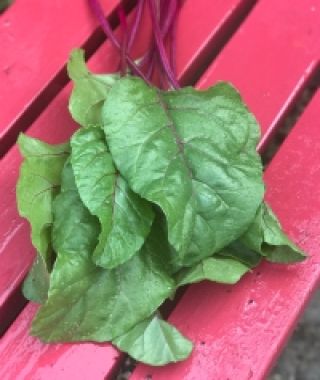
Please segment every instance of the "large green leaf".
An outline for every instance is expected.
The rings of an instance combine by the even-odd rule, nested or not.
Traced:
[[[47,144],[39,140],[20,134],[18,141],[19,148],[24,157],[24,161],[20,169],[20,176],[17,185],[17,201],[19,213],[29,221],[32,230],[31,235],[32,243],[44,260],[49,269],[52,261],[51,238],[51,228],[53,219],[52,214],[52,202],[59,190],[60,186],[62,168],[69,154],[69,144],[53,145]]]
[[[167,217],[169,240],[178,252],[181,264],[191,265],[203,258],[211,255],[239,237],[250,225],[261,202],[264,191],[261,162],[256,150],[259,133],[258,125],[241,100],[239,94],[228,83],[220,83],[205,91],[198,91],[192,88],[185,88],[176,91],[162,92],[149,86],[138,78],[126,77],[119,80],[111,89],[102,111],[103,124],[109,147],[116,165],[132,189],[143,197],[160,206]]]
[[[78,255],[72,255],[65,253],[59,253],[51,278],[48,302],[40,310],[33,323],[32,334],[47,342],[92,340],[101,342],[110,340],[122,334],[132,328],[135,324],[151,315],[172,292],[174,285],[168,276],[149,259],[148,252],[145,248],[142,253],[136,255],[124,264],[112,270],[108,270],[97,267],[92,263],[91,259],[82,253]]]
[[[116,169],[106,144],[103,132],[99,127],[87,127],[80,130],[74,134],[71,141],[72,153],[71,160],[76,182],[82,201],[92,214],[97,216],[101,224],[101,232],[99,238],[99,243],[94,252],[93,257],[96,264],[110,269],[122,264],[135,254],[141,247],[150,231],[153,218],[153,213],[150,204],[132,191]]]
[[[74,82],[74,87],[69,102],[69,110],[74,120],[78,122],[81,126],[100,125],[101,123],[101,109],[111,87],[119,77],[115,74],[93,74],[87,69],[84,58],[84,51],[81,49],[76,49],[71,52],[67,67],[70,79]]]
[[[65,176],[67,184],[62,186],[62,192],[56,199],[54,203],[55,216],[54,229],[54,238],[57,251],[57,258],[51,276],[48,300],[41,308],[33,322],[32,329],[32,334],[47,342],[92,340],[101,342],[111,340],[127,331],[139,322],[149,317],[172,292],[174,288],[174,283],[165,271],[152,257],[151,252],[157,252],[158,248],[153,238],[148,239],[141,252],[137,254],[124,264],[112,270],[108,270],[95,266],[91,259],[91,253],[96,245],[98,234],[96,218],[92,216],[82,203],[74,185],[73,191],[69,173],[70,169],[67,164]],[[69,212],[63,213],[63,209]]]
[[[250,269],[247,265],[243,264],[239,261],[230,258],[214,256],[205,259],[195,265],[191,268],[186,268],[179,271],[176,277],[177,282],[178,286],[199,282],[204,280],[208,280],[220,283],[229,284],[234,284],[239,281],[242,276]]]
[[[113,343],[121,350],[126,352],[132,357],[140,362],[156,366],[164,365],[173,362],[177,362],[186,359],[190,354],[192,350],[192,343],[187,339],[173,326],[159,318],[157,314],[139,323],[126,333],[113,340]]]
[[[254,221],[246,233],[241,238],[242,243],[251,249],[266,257],[268,261],[279,263],[288,263],[302,261],[307,257],[284,233],[278,220],[270,208],[266,203],[262,203],[261,207],[258,210]]]
[[[41,255],[37,254],[32,266],[23,284],[22,290],[24,296],[29,300],[41,304],[47,300],[47,296],[49,287],[49,274],[47,266],[43,259]]]

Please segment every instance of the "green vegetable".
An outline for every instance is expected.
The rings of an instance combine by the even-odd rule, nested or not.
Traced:
[[[76,49],[71,52],[67,68],[70,79],[72,79],[74,84],[74,88],[70,97],[69,104],[69,110],[74,120],[82,126],[92,126],[101,125],[101,109],[110,89],[120,76],[113,74],[104,75],[91,73],[86,67],[84,57],[84,51],[80,49]]]
[[[266,257],[268,261],[279,263],[291,263],[304,260],[306,256],[296,245],[292,243],[282,230],[281,225],[269,206],[264,203],[262,203],[252,224],[246,233],[241,239],[246,246]]]
[[[34,319],[32,327],[32,334],[47,342],[72,341],[81,341],[92,340],[100,342],[111,340],[131,328],[136,324],[152,314],[172,292],[174,283],[169,276],[153,263],[148,256],[148,250],[157,247],[148,247],[124,264],[113,270],[108,270],[95,266],[83,250],[78,256],[67,253],[59,253],[51,277],[48,299]]]
[[[191,268],[186,268],[180,271],[177,276],[177,282],[179,286],[199,282],[204,280],[208,280],[220,283],[230,284],[234,284],[240,280],[240,279],[250,268],[240,262],[230,258],[218,257],[214,257],[206,258]]]
[[[49,273],[46,264],[43,259],[41,255],[37,254],[32,266],[24,282],[22,290],[24,295],[27,299],[37,303],[42,304],[47,300],[47,296],[49,287]]]
[[[54,145],[50,145],[20,133],[18,140],[20,151],[24,158],[24,161],[20,169],[20,176],[17,185],[17,198],[18,208],[20,215],[28,220],[31,225],[31,238],[34,246],[43,259],[47,266],[48,270],[51,268],[53,258],[51,246],[51,228],[53,220],[52,215],[52,202],[59,190],[61,179],[61,172],[64,164],[69,154],[69,144]]]
[[[72,116],[82,127],[70,138],[70,143],[52,146],[21,134],[18,141],[24,159],[17,187],[17,201],[20,214],[31,224],[31,237],[37,256],[22,289],[28,299],[42,304],[32,324],[31,333],[45,342],[110,341],[137,360],[153,365],[161,365],[186,359],[192,350],[192,343],[175,328],[160,318],[158,309],[167,298],[172,299],[178,287],[206,280],[232,285],[264,259],[274,262],[290,263],[303,260],[306,255],[285,236],[274,213],[263,201],[264,189],[261,160],[256,152],[259,130],[256,122],[233,87],[225,82],[203,91],[187,88],[163,92],[130,75],[120,78],[116,75],[94,75],[85,66],[83,50],[72,53],[68,66],[69,73],[75,84],[69,106]]]
[[[97,243],[99,231],[100,231],[98,219],[90,214],[88,210],[81,201],[75,182],[71,164],[68,159],[64,168],[62,175],[61,192],[56,198],[53,204],[54,221],[52,231],[52,241],[56,254],[65,253],[74,254],[75,256],[84,255],[87,257],[94,249]]]
[[[157,366],[165,365],[167,363],[180,361],[186,359],[190,354],[192,350],[192,344],[189,340],[182,336],[176,328],[155,315],[139,323],[126,333],[113,340],[113,343],[121,350],[127,352],[135,359],[144,363]]]
[[[132,191],[116,169],[104,139],[103,131],[95,127],[88,127],[77,131],[71,139],[72,153],[71,159],[77,185],[81,199],[92,214],[98,216],[101,226],[101,231],[98,245],[93,253],[93,257],[97,265],[111,269],[125,262],[141,248],[150,230],[153,218],[151,206]]]
[[[219,250],[242,235],[249,226],[263,198],[264,188],[261,178],[262,172],[261,161],[255,150],[259,135],[257,123],[247,110],[234,88],[225,83],[221,83],[205,91],[198,91],[190,87],[165,93],[148,86],[139,78],[125,77],[117,81],[110,91],[102,112],[103,123],[108,145],[117,167],[132,189],[143,197],[160,206],[167,218],[169,240],[178,252],[180,265],[191,265]]]
[[[150,238],[139,254],[135,256],[126,263],[112,270],[107,270],[96,266],[91,259],[91,254],[98,237],[97,220],[89,212],[82,203],[75,184],[72,180],[72,166],[67,162],[62,178],[62,192],[56,199],[54,203],[55,219],[53,229],[53,239],[57,257],[51,276],[48,299],[35,318],[32,328],[32,333],[45,341],[55,342],[61,340],[74,341],[87,340],[104,341],[113,339],[131,328],[137,323],[151,315],[157,308],[172,292],[174,283],[161,267],[154,262],[149,252],[158,250],[156,246]],[[124,319],[122,315],[128,310]],[[64,210],[69,210],[66,216]]]
[[[219,252],[219,255],[226,257],[232,258],[236,260],[241,262],[250,268],[257,266],[260,262],[262,258],[261,254],[259,252],[255,251],[247,246],[240,239],[233,242],[229,245]]]

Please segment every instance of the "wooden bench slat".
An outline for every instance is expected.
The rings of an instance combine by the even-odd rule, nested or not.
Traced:
[[[169,319],[175,325],[195,342],[195,349],[191,358],[184,362],[157,369],[140,365],[130,380],[142,380],[148,375],[152,375],[152,380],[220,379],[257,380],[264,379],[273,361],[285,343],[303,308],[317,285],[320,277],[320,255],[319,251],[320,237],[319,213],[320,207],[320,175],[319,166],[320,146],[318,142],[320,123],[319,111],[320,107],[320,93],[318,92],[308,108],[271,163],[267,170],[265,178],[267,185],[267,200],[279,216],[287,232],[311,256],[304,263],[290,266],[275,265],[264,263],[247,275],[236,286],[222,286],[206,282],[189,287],[187,291]]]
[[[26,223],[17,215],[15,203],[15,185],[21,160],[17,147],[12,147],[2,161],[0,167],[0,195],[4,201],[0,204],[0,236],[4,237],[0,252],[0,319],[2,310],[6,310],[6,306],[10,300],[10,294],[15,294],[31,263],[34,251],[30,243],[29,230]],[[178,44],[182,41],[187,29],[190,29],[190,20],[203,18],[201,25],[202,33],[198,32],[190,43],[184,45],[189,54],[183,54],[181,44],[179,48],[178,65],[181,74],[187,75],[196,61],[195,57],[201,55],[206,48],[207,44],[213,44],[215,40],[221,39],[228,28],[222,28],[225,24],[237,19],[237,14],[243,14],[244,9],[250,4],[251,0],[236,0],[220,1],[214,4],[209,0],[187,0],[183,6],[180,16],[180,22],[178,28]],[[49,105],[28,131],[29,135],[41,138],[51,143],[60,142],[67,138],[76,127],[69,116],[66,106],[71,87],[67,86]],[[118,62],[107,41],[89,62],[93,70],[105,72],[114,69]],[[15,337],[10,328],[6,334],[5,343],[0,345],[0,361],[2,361],[1,355],[7,348],[8,344],[12,344],[11,339],[19,341]],[[14,379],[14,363],[12,362],[3,373],[0,365],[0,379],[5,373],[8,379]],[[23,343],[27,342],[28,328],[25,324]],[[141,40],[135,54],[138,54],[143,45],[143,37],[141,32]],[[32,342],[28,350],[30,362],[32,362]],[[47,349],[45,345],[39,346],[34,347],[37,351]],[[21,314],[15,322],[19,325],[21,318],[25,318]],[[214,17],[205,17],[210,9]],[[9,321],[1,320],[1,324]],[[34,359],[36,367],[37,359]]]
[[[0,103],[6,106],[1,108],[0,119],[0,139],[1,153],[3,153],[14,140],[18,130],[21,126],[17,122],[28,108],[58,75],[62,70],[66,62],[69,52],[72,48],[84,45],[97,27],[97,23],[89,9],[87,1],[70,0],[66,1],[55,1],[29,0],[27,6],[24,1],[19,0],[14,2],[10,8],[0,16],[0,49],[1,53],[0,76],[1,89],[0,96]],[[103,1],[105,13],[108,17],[112,13],[120,0]],[[51,90],[55,92],[62,86],[58,83]],[[37,108],[32,111],[37,113]]]
[[[83,343],[74,345],[62,344],[43,345],[36,339],[25,333],[30,327],[30,321],[36,312],[37,306],[29,304],[24,310],[16,321],[12,325],[9,332],[2,337],[0,343],[0,360],[1,364],[0,371],[2,380],[68,380],[72,379],[83,380],[94,379],[107,380],[117,367],[117,363],[121,357],[118,351],[109,344],[103,344]],[[105,377],[108,373],[109,377]]]

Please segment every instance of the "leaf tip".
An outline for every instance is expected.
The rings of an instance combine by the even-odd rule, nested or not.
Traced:
[[[71,52],[69,56],[69,59],[67,65],[67,71],[69,76],[71,80],[75,81],[83,76],[88,75],[89,72],[86,65],[85,60],[85,51],[82,49],[78,48],[74,48]]]

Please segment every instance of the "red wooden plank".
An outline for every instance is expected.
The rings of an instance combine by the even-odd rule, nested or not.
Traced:
[[[30,243],[29,230],[26,224],[18,217],[15,205],[15,185],[21,160],[16,147],[12,147],[1,163],[0,178],[0,196],[4,200],[0,205],[0,233],[3,243],[0,249],[0,311],[6,311],[0,317],[4,317],[8,309],[7,305],[11,295],[17,290],[31,262],[33,255],[33,249]],[[195,56],[200,56],[206,47],[203,42],[205,38],[208,44],[222,38],[221,29],[217,29],[217,24],[223,29],[224,24],[236,19],[237,14],[241,15],[246,7],[251,4],[252,0],[240,0],[216,1],[213,18],[204,17],[207,13],[211,2],[207,0],[197,1],[195,6],[195,1],[187,0],[181,10],[180,21],[178,32],[179,54],[183,52],[183,46],[189,51],[188,55],[181,55],[178,61],[180,73],[187,74],[192,68],[191,63],[195,62]],[[54,100],[32,126],[28,132],[30,135],[42,138],[49,142],[61,142],[69,136],[75,127],[68,114],[66,106],[70,87],[66,87]],[[107,42],[97,53],[90,62],[92,68],[98,71],[105,71],[112,70],[118,63]],[[193,17],[205,19],[201,26],[202,33],[198,33],[191,43],[183,39]],[[11,341],[10,336],[14,340],[16,339],[10,328],[7,334],[8,338],[5,345],[0,350],[4,350]],[[6,366],[6,373],[11,375],[15,365],[11,361],[11,366]],[[27,354],[33,356],[31,347]],[[23,334],[28,335],[27,326]],[[46,345],[41,347],[37,350],[45,349]],[[2,374],[0,367],[0,379]],[[211,36],[208,41],[207,35]]]
[[[51,81],[59,75],[58,81],[64,80],[65,76],[62,71],[70,50],[74,47],[79,47],[86,43],[96,28],[97,24],[89,9],[86,1],[71,0],[67,1],[53,1],[31,0],[27,2],[17,0],[0,18],[0,49],[1,53],[0,78],[1,89],[0,94],[0,102],[3,106],[0,115],[0,140],[1,152],[5,151],[8,145],[13,142],[14,137],[19,129],[28,125],[20,125],[18,121],[27,109],[51,83],[49,98],[61,88],[62,84],[57,83],[53,86]],[[103,2],[106,15],[110,15],[120,0],[109,0]],[[29,115],[22,123],[27,124],[33,116]],[[34,114],[38,109],[33,109]]]
[[[154,369],[140,365],[130,380],[145,379],[147,375],[152,375],[152,380],[230,379],[245,380],[249,379],[256,380],[264,379],[273,361],[285,343],[306,303],[320,280],[320,255],[319,251],[320,237],[319,213],[320,207],[320,173],[319,166],[320,148],[319,137],[320,119],[319,115],[320,103],[320,93],[318,92],[298,124],[285,142],[267,170],[265,178],[267,185],[267,200],[279,216],[287,232],[310,256],[308,260],[302,264],[288,266],[274,265],[265,263],[249,274],[235,286],[222,286],[206,282],[189,287],[179,304],[169,319],[173,323],[195,342],[195,349],[190,359],[185,362],[159,369]]]
[[[29,304],[10,328],[10,333],[3,336],[0,342],[0,375],[2,380],[68,380],[73,379],[80,380],[97,379],[101,380],[106,379],[117,369],[117,364],[120,358],[120,354],[110,345],[106,344],[83,343],[74,345],[68,344],[61,344],[43,345],[36,339],[25,333],[30,327],[30,321],[35,313],[36,309],[35,305]]]
[[[269,137],[271,133],[281,122],[300,91],[305,85],[315,71],[320,55],[320,1],[316,0],[294,0],[290,1],[266,0],[260,0],[250,15],[219,57],[209,68],[198,84],[200,88],[205,88],[218,80],[229,80],[238,88],[252,111],[256,116],[265,134],[263,142]]]

